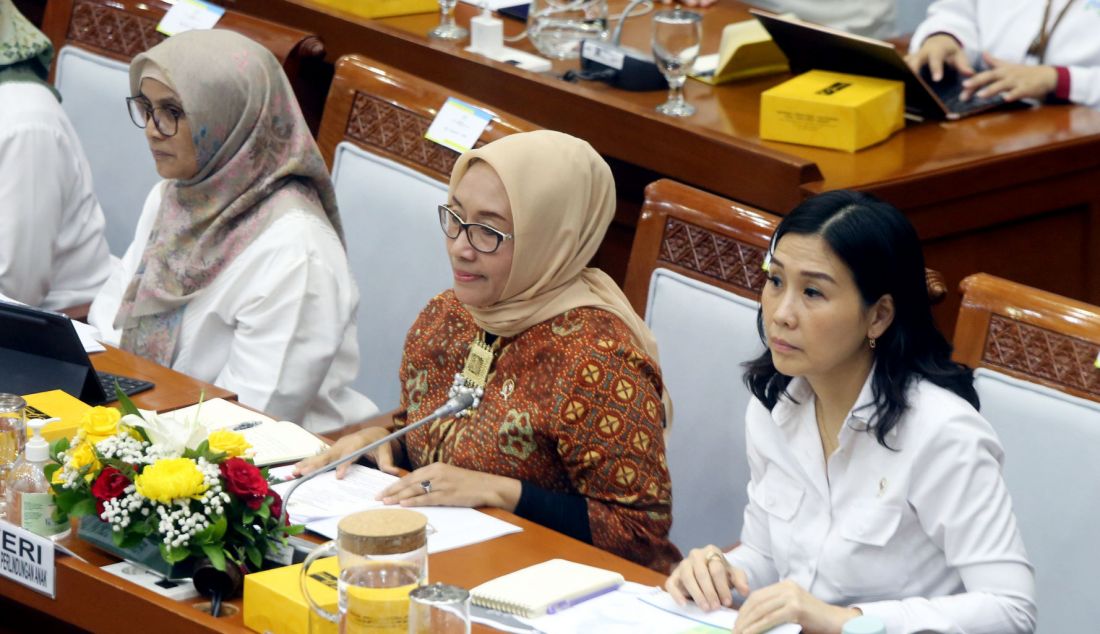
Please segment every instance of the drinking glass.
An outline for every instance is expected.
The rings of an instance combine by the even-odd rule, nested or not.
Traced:
[[[441,12],[441,17],[439,25],[428,33],[429,38],[451,41],[457,41],[465,39],[469,33],[466,29],[457,25],[454,18],[454,11],[458,0],[439,0]]]
[[[691,116],[696,109],[684,100],[683,87],[686,77],[698,55],[702,36],[701,15],[695,12],[678,9],[664,10],[655,13],[653,19],[652,50],[658,65],[668,82],[670,88],[668,101],[657,107],[657,111],[665,115],[681,117]]]
[[[408,634],[470,634],[471,629],[470,614],[470,595],[467,590],[451,585],[437,583],[416,588],[409,595],[409,627]]]
[[[23,451],[26,441],[26,422],[25,413],[26,403],[22,397],[12,394],[0,393],[0,517],[6,517],[6,483],[8,474]]]

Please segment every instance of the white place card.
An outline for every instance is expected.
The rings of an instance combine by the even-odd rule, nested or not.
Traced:
[[[191,30],[201,30],[213,28],[225,12],[225,8],[200,0],[176,0],[174,5],[167,12],[157,27],[157,31],[169,36]]]
[[[466,152],[473,148],[482,133],[494,117],[491,113],[451,97],[442,106],[425,134],[425,138],[459,152]]]
[[[0,574],[13,581],[51,598],[55,598],[56,571],[54,545],[50,539],[42,537],[6,521],[0,520]]]

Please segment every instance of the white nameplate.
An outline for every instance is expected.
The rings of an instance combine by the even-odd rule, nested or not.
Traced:
[[[622,50],[612,46],[607,46],[595,40],[584,40],[582,43],[581,53],[584,58],[621,71],[623,67],[625,59],[625,55]]]
[[[50,539],[42,537],[0,519],[0,573],[13,581],[55,599],[55,590],[56,570],[54,554],[55,545]]]
[[[204,30],[213,28],[225,12],[225,8],[200,0],[176,0],[174,5],[168,10],[157,27],[157,31],[169,36],[191,30]]]
[[[440,109],[426,133],[425,138],[460,152],[466,152],[473,148],[482,133],[492,119],[492,114],[484,110],[450,97]]]

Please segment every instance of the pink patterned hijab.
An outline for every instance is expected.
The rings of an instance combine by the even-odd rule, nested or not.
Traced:
[[[178,335],[184,308],[275,220],[293,209],[324,213],[342,240],[342,230],[330,177],[280,64],[266,48],[242,35],[221,29],[183,32],[135,57],[130,67],[130,93],[138,95],[143,78],[153,78],[169,86],[179,97],[190,126],[199,164],[199,173],[187,180],[170,180],[164,188],[159,213],[136,272],[123,297],[114,325],[122,330],[121,347],[167,366],[176,356]]]

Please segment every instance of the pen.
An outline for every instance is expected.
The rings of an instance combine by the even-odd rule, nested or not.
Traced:
[[[262,421],[255,420],[253,421],[247,421],[239,423],[231,428],[232,431],[239,431],[262,425]]]
[[[548,606],[546,613],[553,614],[569,608],[581,603],[618,589],[620,585],[616,584],[609,587],[603,588],[589,594],[565,600],[559,601]]]

